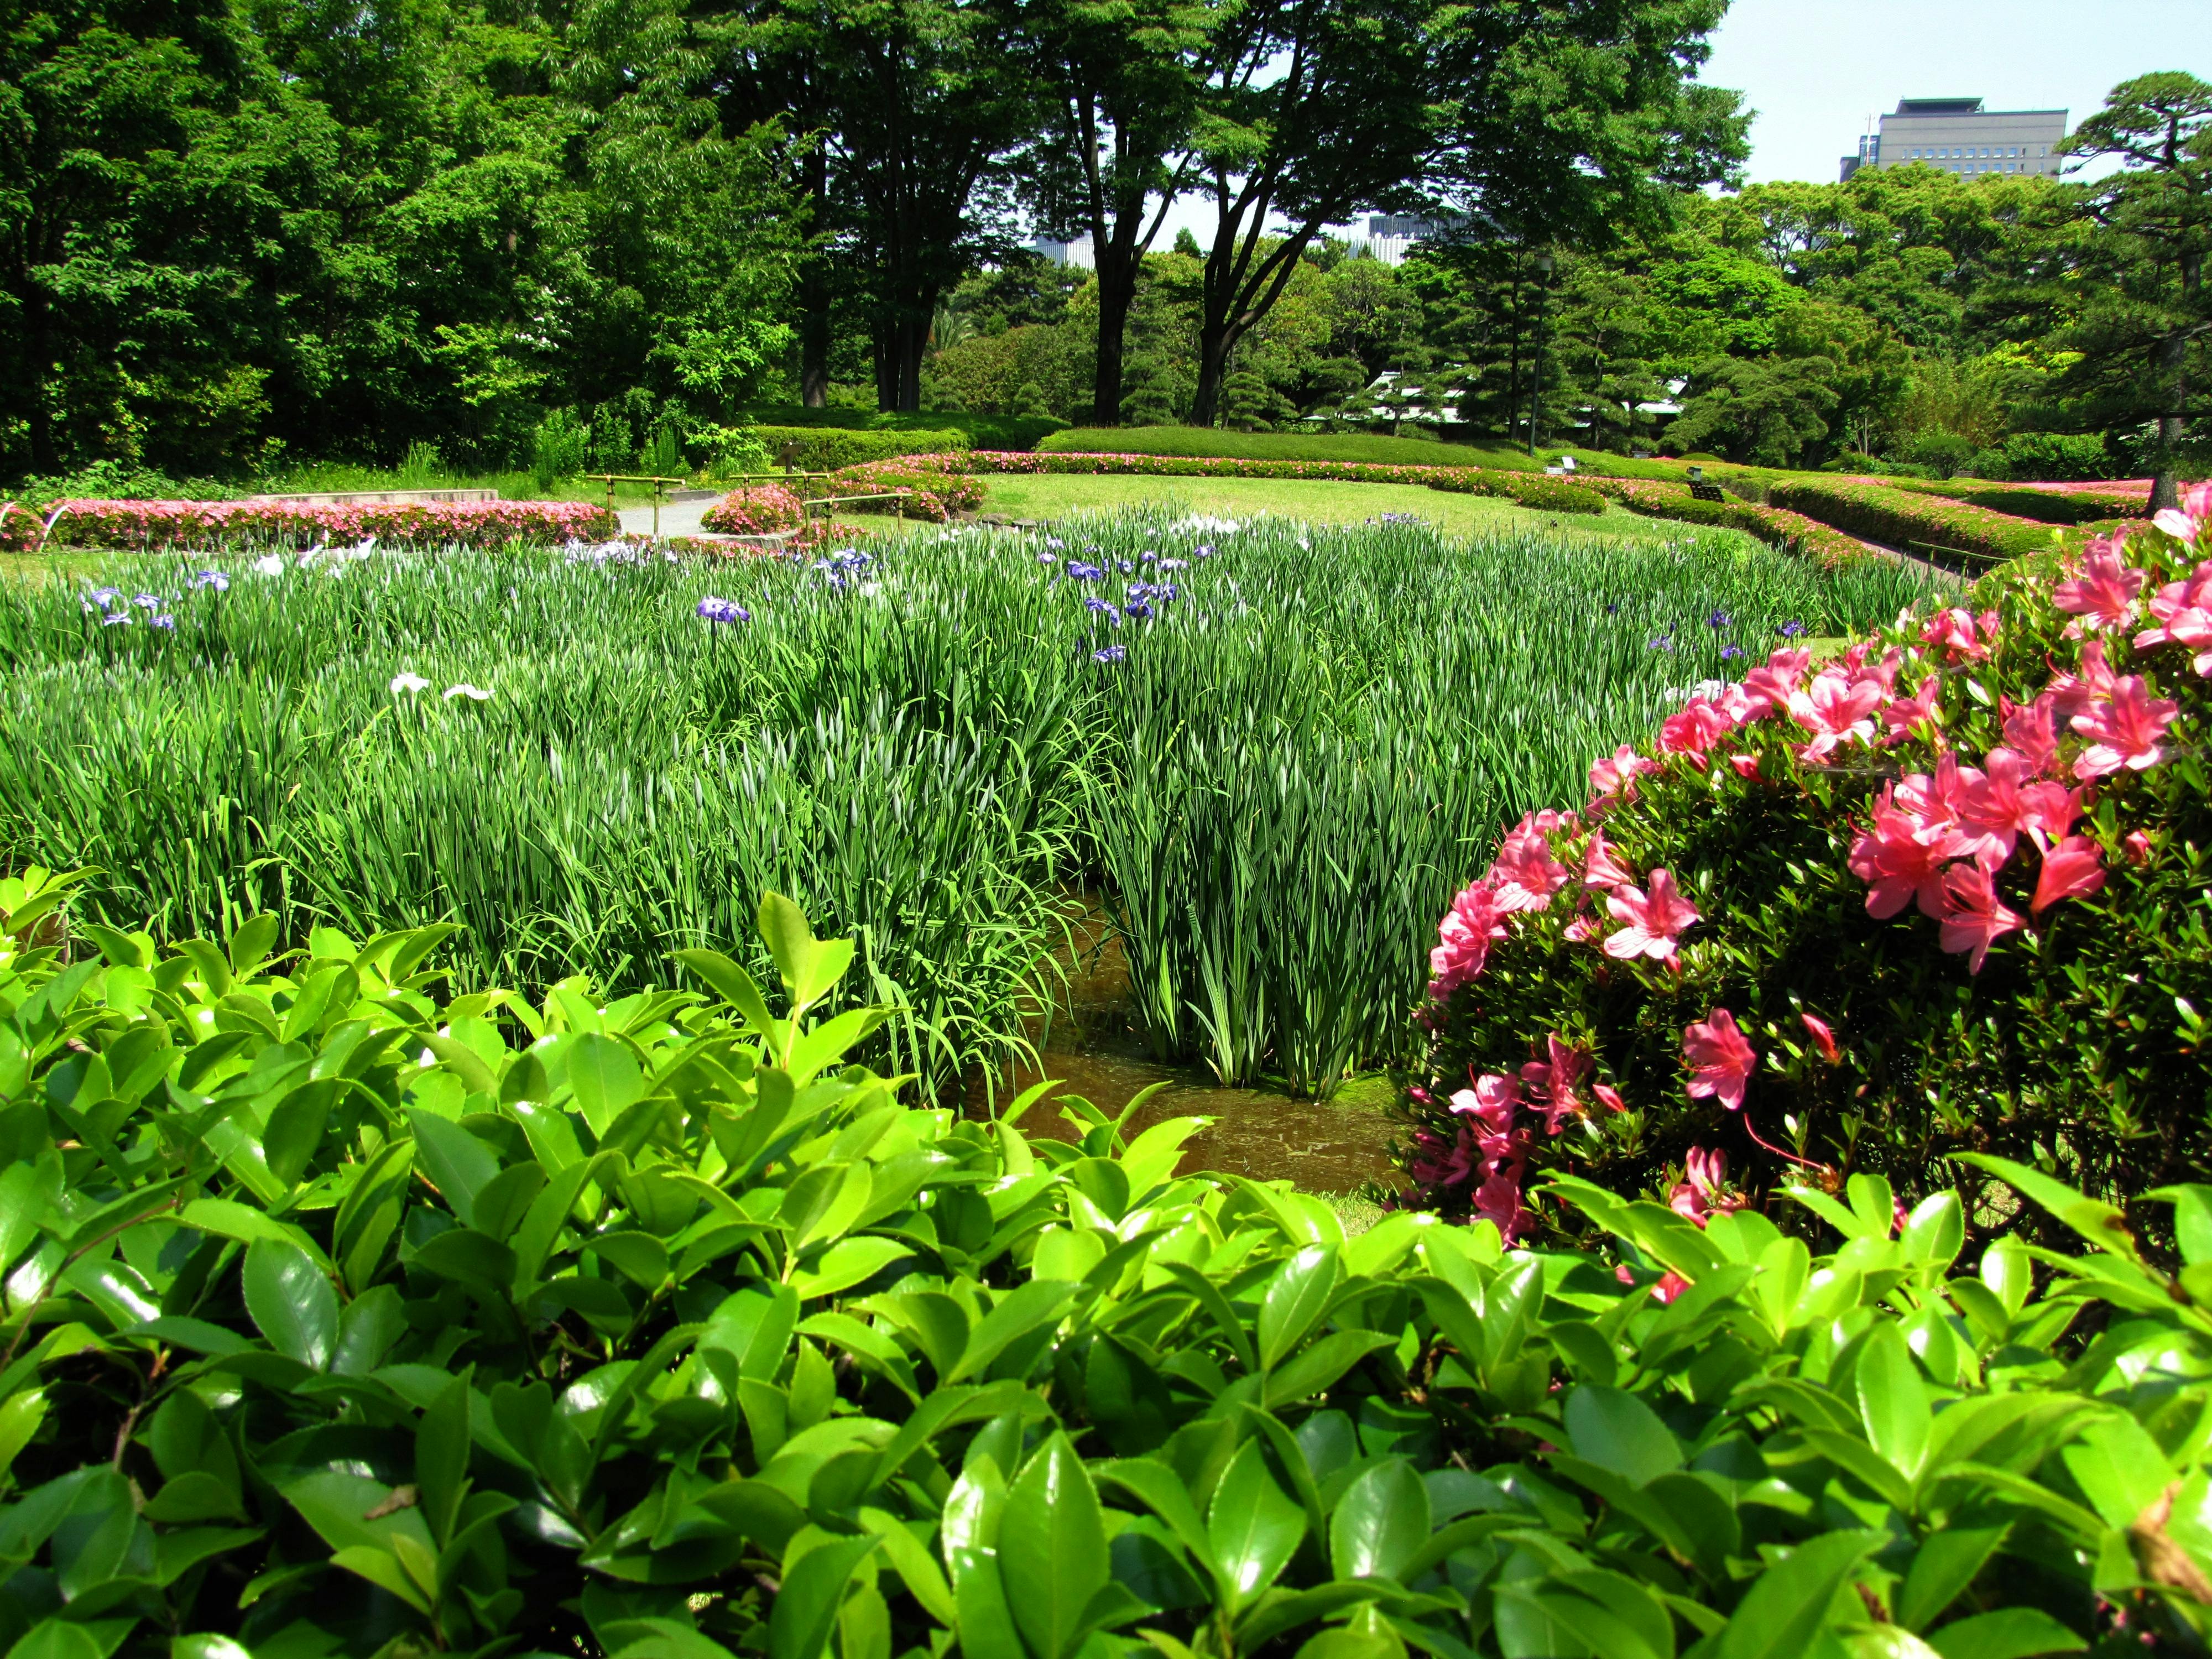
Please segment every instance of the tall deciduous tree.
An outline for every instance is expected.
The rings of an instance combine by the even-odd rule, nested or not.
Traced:
[[[1196,158],[1191,148],[1203,91],[1224,24],[1233,22],[1237,9],[1225,0],[1030,0],[1019,6],[1021,37],[1040,86],[1044,127],[1030,158],[1030,194],[1048,229],[1089,234],[1094,251],[1098,320],[1094,368],[1092,420],[1102,427],[1120,425],[1128,319],[1144,262],[1177,196],[1191,180]]]

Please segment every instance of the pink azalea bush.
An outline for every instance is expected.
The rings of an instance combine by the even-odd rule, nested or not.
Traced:
[[[1668,717],[1649,745],[1598,758],[1582,809],[1533,813],[1505,834],[1494,863],[1454,898],[1431,953],[1424,1060],[1407,1085],[1408,1205],[1492,1219],[1513,1240],[1552,1224],[1530,1196],[1540,1174],[1566,1170],[1668,1204],[1692,1220],[1797,1182],[1837,1189],[1854,1172],[1883,1175],[1905,1200],[1959,1185],[1978,1230],[2009,1224],[2016,1211],[1944,1154],[1981,1151],[2042,1166],[2081,1190],[2124,1206],[2156,1248],[2165,1223],[2130,1201],[2212,1163],[2212,484],[2197,484],[2156,526],[2000,568],[1965,603],[1899,622],[1826,662],[1790,649]]]
[[[702,530],[718,534],[757,536],[796,531],[806,524],[807,516],[800,496],[782,485],[769,484],[733,490],[711,505],[701,517]]]
[[[151,549],[233,541],[307,545],[319,542],[356,543],[373,538],[382,543],[483,547],[520,542],[556,543],[604,539],[617,533],[616,520],[603,507],[587,502],[518,501],[306,505],[276,502],[71,499],[49,505],[54,527],[46,546],[97,546]],[[17,513],[0,523],[0,541],[15,551],[39,546],[43,523]]]
[[[851,496],[879,495],[880,501],[848,501],[841,510],[847,512],[877,512],[937,523],[946,522],[957,514],[972,512],[981,505],[984,489],[974,474],[975,456],[967,452],[907,456],[847,467],[833,475],[830,489],[835,495]]]

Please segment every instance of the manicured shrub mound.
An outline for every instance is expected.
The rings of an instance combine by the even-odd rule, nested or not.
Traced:
[[[707,509],[701,518],[701,528],[718,534],[762,535],[795,531],[805,526],[807,515],[799,495],[781,485],[763,485],[738,489],[725,495]]]
[[[1687,484],[1670,484],[1643,480],[1592,479],[1588,485],[1632,512],[1683,522],[1737,529],[1753,535],[1770,545],[1797,551],[1826,568],[1836,568],[1864,558],[1869,550],[1857,540],[1804,515],[1739,499],[1702,500],[1692,495]]]
[[[969,472],[971,456],[966,453],[916,455],[844,469],[836,476],[831,487],[841,495],[880,495],[881,501],[847,501],[841,510],[860,513],[884,513],[941,524],[957,515],[975,511],[983,500],[983,485]]]
[[[479,548],[513,544],[601,540],[618,533],[616,519],[604,507],[585,502],[511,501],[445,503],[303,505],[272,502],[72,499],[51,505],[52,535],[42,535],[41,521],[19,511],[0,518],[0,545],[23,551],[40,544],[148,549],[240,543],[300,546],[319,542],[376,540],[386,543]]]
[[[1563,1183],[1611,1247],[1598,1258],[1503,1251],[1497,1231],[1402,1213],[1348,1239],[1327,1206],[1283,1188],[1176,1175],[1188,1118],[1126,1139],[1106,1115],[1067,1098],[1073,1143],[1025,1135],[1022,1102],[994,1124],[915,1109],[845,1053],[878,1014],[808,1017],[854,958],[775,899],[760,914],[787,1014],[731,961],[687,955],[690,988],[611,999],[586,982],[440,1000],[434,928],[357,941],[331,928],[272,961],[273,917],[163,955],[142,935],[97,933],[97,955],[26,947],[55,890],[36,878],[0,884],[0,1639],[16,1657],[526,1653],[610,1659],[859,1659],[954,1651],[979,1659],[1133,1659],[1202,1652],[1367,1656],[1946,1654],[2194,1650],[2212,1550],[2198,1524],[2212,1328],[2196,1297],[2135,1261],[2096,1210],[2028,1170],[2009,1173],[2093,1237],[2094,1258],[2036,1265],[2010,1240],[1954,1274],[1964,1226],[1954,1196],[1925,1200],[1893,1239],[1889,1190],[1863,1176],[1833,1211],[1843,1248],[1819,1256],[1755,1212],[1719,1216],[1702,1232],[1663,1207]],[[2212,1190],[2176,1193],[2196,1286]]]
[[[1422,1206],[1490,1215],[1516,1234],[1547,1224],[1521,1201],[1532,1173],[1570,1169],[1619,1192],[1657,1194],[1694,1218],[1804,1180],[1833,1191],[1852,1172],[1880,1173],[1910,1202],[1953,1183],[1949,1155],[1989,1152],[2039,1165],[2126,1212],[2165,1250],[2172,1240],[2144,1195],[2202,1173],[2212,1158],[2212,1073],[2204,1052],[2212,996],[2212,821],[2203,744],[2211,709],[2212,489],[2198,485],[2160,532],[2095,544],[2055,576],[2051,560],[1995,574],[1976,601],[1888,629],[1826,665],[1786,647],[1738,684],[1707,687],[1664,724],[1649,755],[1624,747],[1591,769],[1592,799],[1581,813],[1534,812],[1506,837],[1492,868],[1454,901],[1432,958],[1428,1052],[1407,1100],[1420,1125],[1409,1163]],[[2011,1206],[1968,1187],[1976,1231],[2002,1224]]]
[[[857,431],[933,434],[945,431],[960,432],[973,447],[1015,451],[1031,449],[1044,437],[1066,428],[1069,423],[1053,416],[988,415],[933,410],[907,414],[836,408],[809,409],[793,405],[780,405],[754,410],[754,417],[771,426],[811,429],[832,428]]]

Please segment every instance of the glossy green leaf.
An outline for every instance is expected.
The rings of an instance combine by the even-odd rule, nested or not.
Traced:
[[[998,1534],[999,1565],[1014,1623],[1036,1659],[1069,1659],[1088,1632],[1085,1612],[1109,1576],[1103,1517],[1088,1473],[1064,1435],[1055,1434],[1043,1443],[1008,1489]]]
[[[1403,1458],[1391,1457],[1375,1462],[1344,1492],[1328,1517],[1331,1565],[1338,1578],[1396,1577],[1427,1541],[1431,1529],[1428,1491],[1413,1467]]]
[[[1639,1486],[1683,1466],[1680,1445],[1650,1407],[1636,1396],[1615,1389],[1584,1384],[1571,1390],[1565,1411],[1565,1428],[1577,1455]]]
[[[285,1241],[264,1238],[253,1243],[246,1251],[242,1281],[246,1303],[258,1328],[277,1352],[316,1370],[328,1370],[336,1352],[339,1319],[337,1295],[319,1267],[301,1250]]]
[[[880,1541],[872,1534],[832,1540],[809,1552],[785,1576],[772,1609],[768,1634],[769,1659],[818,1659],[826,1646],[848,1585],[859,1565],[876,1551]]]
[[[1307,1528],[1304,1509],[1284,1493],[1267,1467],[1258,1440],[1249,1440],[1240,1448],[1217,1486],[1208,1510],[1206,1532],[1219,1575],[1218,1592],[1232,1612],[1241,1609],[1272,1584],[1305,1535]]]

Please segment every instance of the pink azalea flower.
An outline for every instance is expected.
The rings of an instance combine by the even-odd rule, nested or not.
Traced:
[[[2153,848],[2151,837],[2142,830],[2138,829],[2125,837],[2123,842],[2123,848],[2130,864],[2138,867],[2145,866],[2150,860]]]
[[[2081,810],[2082,792],[2077,788],[2069,790],[2061,782],[2045,781],[2027,786],[2021,790],[2019,827],[2034,841],[2040,850],[2067,836]]]
[[[1504,912],[1497,904],[1494,891],[1480,881],[1471,884],[1456,896],[1439,927],[1439,943],[1431,952],[1431,978],[1428,994],[1440,1000],[1460,985],[1473,980],[1483,971],[1491,942],[1504,937]]]
[[[1472,1178],[1475,1157],[1474,1138],[1468,1126],[1461,1126],[1455,1141],[1449,1142],[1427,1130],[1416,1129],[1413,1135],[1414,1156],[1407,1160],[1407,1171],[1413,1180],[1425,1186],[1445,1187],[1457,1185]]]
[[[2023,927],[2026,920],[2003,904],[1995,894],[1992,873],[1977,864],[1954,866],[1945,876],[1946,907],[1941,921],[1941,948],[1947,952],[1970,952],[1969,974],[1978,974],[1990,945],[2003,934]]]
[[[2182,489],[2179,509],[2164,509],[2152,518],[2154,527],[2185,543],[2193,544],[2208,522],[2212,522],[2212,480],[2192,485]]]
[[[1592,1091],[1598,1100],[1610,1110],[1615,1112],[1622,1112],[1627,1109],[1626,1101],[1617,1090],[1607,1084],[1598,1083],[1593,1085]]]
[[[1503,1133],[1509,1130],[1523,1097],[1519,1081],[1500,1074],[1487,1074],[1479,1077],[1472,1088],[1458,1091],[1450,1097],[1449,1107],[1453,1112],[1473,1117],[1492,1133]]]
[[[1778,710],[1786,710],[1811,659],[1809,650],[1778,650],[1771,653],[1766,665],[1748,673],[1741,684],[1747,707],[1747,720],[1762,719]]]
[[[1895,808],[1892,787],[1887,786],[1875,805],[1871,824],[1854,840],[1847,866],[1869,886],[1865,908],[1877,920],[1893,917],[1916,897],[1923,914],[1937,918],[1942,914],[1942,869],[1948,858],[1942,846],[1922,838],[1916,818]]]
[[[2075,762],[2075,775],[2086,781],[2124,769],[2140,771],[2156,764],[2163,758],[2159,739],[2179,712],[2177,701],[2149,698],[2143,678],[2130,675],[2115,680],[2110,699],[2095,702],[2072,720],[2074,729],[2096,740]]]
[[[2093,639],[2083,646],[2079,677],[2056,672],[2045,695],[2051,699],[2053,718],[2061,730],[2066,727],[2094,702],[2111,696],[2116,678],[2106,662],[2103,641]]]
[[[1910,737],[1914,728],[1923,724],[1939,726],[1942,720],[1940,676],[1931,673],[1923,677],[1913,697],[1893,701],[1883,708],[1881,717],[1889,734],[1884,746],[1893,745]]]
[[[2081,896],[2098,891],[2106,884],[2106,874],[2101,864],[2101,849],[2088,837],[2075,836],[2067,837],[2045,852],[2038,884],[2030,902],[2031,914],[2039,915],[2051,903],[2062,899]]]
[[[1958,811],[1961,837],[1967,844],[1964,854],[1981,858],[1998,868],[2013,855],[2018,835],[2028,826],[2030,807],[2021,794],[2027,769],[2020,756],[2002,745],[1989,751],[1985,769],[1961,769],[1964,787]]]
[[[1800,1018],[1802,1023],[1826,1061],[1832,1065],[1838,1060],[1839,1052],[1832,1028],[1823,1019],[1801,1010]]]
[[[1531,1061],[1522,1067],[1521,1077],[1530,1107],[1545,1112],[1549,1133],[1557,1136],[1571,1121],[1588,1113],[1578,1090],[1594,1070],[1594,1056],[1588,1051],[1568,1044],[1559,1032],[1553,1031],[1547,1038],[1547,1059]]]
[[[1614,858],[1613,849],[1601,830],[1593,830],[1587,848],[1583,883],[1586,887],[1611,889],[1633,884],[1634,874]]]
[[[1860,641],[1849,647],[1843,659],[1843,667],[1855,683],[1863,679],[1870,679],[1878,684],[1885,697],[1893,692],[1895,678],[1903,664],[1904,653],[1900,647],[1892,646],[1880,659],[1870,664],[1868,660],[1873,641]]]
[[[1504,839],[1498,857],[1484,880],[1493,889],[1497,906],[1503,912],[1543,909],[1570,878],[1567,867],[1553,858],[1544,833],[1537,825],[1535,814],[1529,814]]]
[[[1942,850],[1946,857],[1966,856],[1970,849],[1954,832],[1968,799],[1971,768],[1962,771],[1954,756],[1948,753],[1940,757],[1933,775],[1910,774],[1898,781],[1893,797],[1897,809],[1912,821],[1915,836]]]
[[[1747,780],[1756,780],[1759,775],[1759,757],[1755,754],[1736,753],[1728,757],[1729,763],[1738,775]]]
[[[1686,1180],[1674,1187],[1668,1200],[1670,1207],[1703,1229],[1712,1214],[1730,1212],[1743,1206],[1743,1195],[1725,1193],[1726,1157],[1724,1151],[1692,1148],[1686,1156]]]
[[[1616,800],[1634,799],[1634,778],[1640,774],[1656,769],[1655,763],[1639,756],[1631,745],[1621,744],[1613,757],[1593,762],[1589,776],[1593,796],[1589,810],[1596,814]]]
[[[2096,629],[2124,628],[2135,618],[2136,597],[2148,579],[2148,572],[2124,565],[2125,532],[2090,539],[2083,574],[2053,587],[2053,602],[2058,609],[2081,618],[2076,626]]]
[[[1642,956],[1671,962],[1676,956],[1679,933],[1699,920],[1699,912],[1680,896],[1670,872],[1660,867],[1650,872],[1647,891],[1626,885],[1608,895],[1607,907],[1614,918],[1626,925],[1606,939],[1602,947],[1607,955],[1626,960]]]
[[[2137,634],[2133,642],[2139,651],[2166,643],[2179,644],[2197,653],[2192,664],[2201,676],[2212,677],[2212,560],[2199,563],[2190,578],[2164,586],[2149,602],[2149,611],[2159,624]]]
[[[1725,713],[1704,698],[1698,698],[1662,725],[1658,746],[1662,753],[1682,755],[1701,771],[1706,765],[1705,757],[1714,741],[1733,729],[1733,724]]]
[[[2054,726],[2056,696],[2047,690],[2029,705],[2014,705],[2008,699],[2000,698],[2005,745],[2020,757],[2029,776],[2040,775],[2051,770],[2056,760],[2057,745]]]
[[[1756,1065],[1757,1054],[1741,1034],[1729,1010],[1721,1006],[1710,1012],[1706,1021],[1685,1027],[1684,1062],[1691,1073],[1686,1089],[1690,1097],[1715,1097],[1730,1111],[1742,1109],[1747,1085]]]
[[[1511,1244],[1533,1230],[1538,1218],[1523,1201],[1521,1182],[1522,1166],[1505,1163],[1490,1173],[1474,1197],[1474,1214],[1494,1222],[1506,1243]]]
[[[1651,1287],[1651,1294],[1655,1300],[1662,1305],[1669,1304],[1691,1288],[1691,1283],[1677,1272],[1670,1269]]]
[[[1983,612],[1978,617],[1961,608],[1954,607],[1930,618],[1923,627],[1920,637],[1923,641],[1943,649],[1947,660],[1954,664],[1987,659],[2000,622],[1996,611]]]
[[[1788,708],[1794,720],[1814,734],[1800,753],[1808,761],[1821,761],[1846,740],[1871,741],[1875,734],[1871,715],[1885,693],[1880,683],[1870,676],[1854,682],[1842,672],[1830,667],[1814,677],[1808,689],[1792,694]]]

